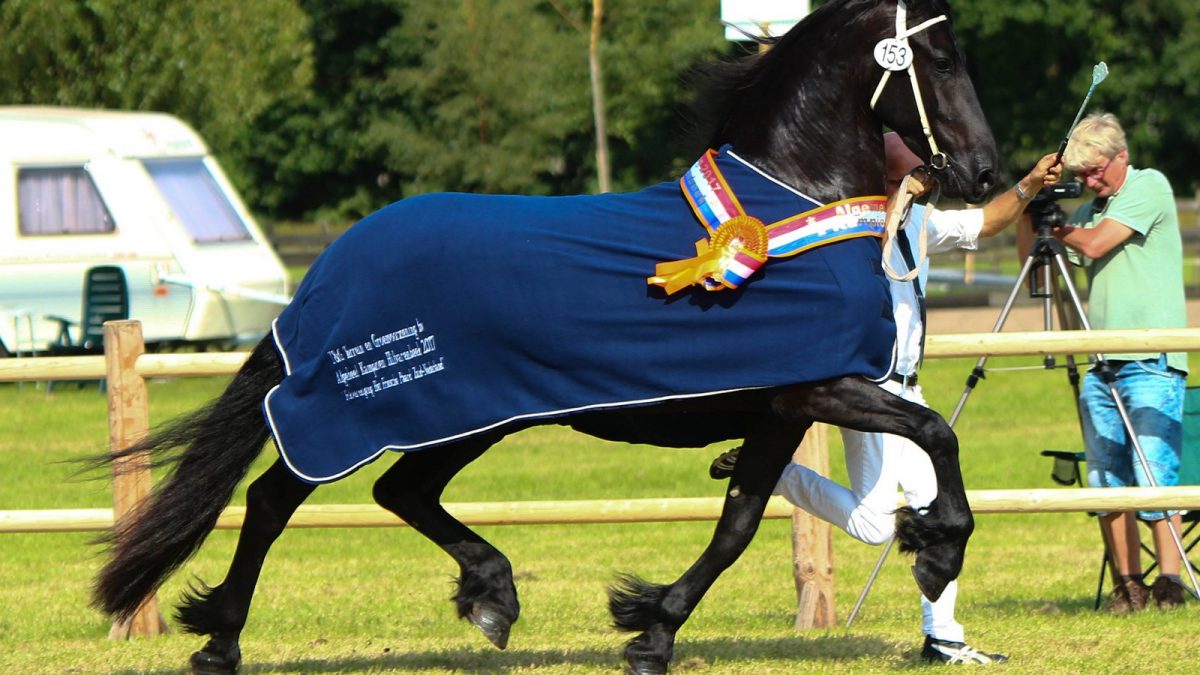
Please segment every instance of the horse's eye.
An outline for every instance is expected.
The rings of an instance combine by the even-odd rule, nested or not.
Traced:
[[[953,61],[948,58],[936,58],[933,64],[936,70],[940,73],[950,73],[953,69]]]

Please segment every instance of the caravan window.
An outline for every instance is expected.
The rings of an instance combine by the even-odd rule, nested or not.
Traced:
[[[142,162],[149,174],[179,220],[197,243],[237,241],[245,241],[251,238],[246,227],[201,158],[190,159],[146,160]]]
[[[21,168],[18,172],[19,229],[22,235],[100,234],[114,232],[115,224],[91,177],[82,165],[73,167]]]

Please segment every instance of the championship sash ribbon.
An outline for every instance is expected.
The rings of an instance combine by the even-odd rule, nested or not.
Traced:
[[[737,287],[756,272],[770,257],[789,257],[815,247],[857,237],[883,237],[886,198],[882,196],[857,197],[823,205],[813,202],[815,207],[767,226],[757,218],[747,214],[717,165],[717,151],[709,149],[680,179],[681,191],[709,236],[696,241],[696,257],[656,264],[655,275],[647,279],[649,284],[660,286],[670,295],[690,285],[699,285],[710,291]]]

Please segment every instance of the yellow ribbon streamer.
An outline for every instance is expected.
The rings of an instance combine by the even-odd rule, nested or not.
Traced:
[[[729,286],[724,279],[725,270],[739,251],[761,263],[767,260],[768,240],[767,230],[761,221],[751,216],[739,215],[723,223],[713,234],[711,240],[701,239],[696,242],[697,256],[690,258],[659,263],[655,267],[655,276],[647,278],[648,284],[661,286],[669,296],[691,285],[701,285],[710,291]]]

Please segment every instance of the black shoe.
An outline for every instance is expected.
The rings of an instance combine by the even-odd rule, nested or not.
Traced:
[[[967,664],[979,664],[1002,663],[1008,661],[1008,657],[1001,654],[990,654],[984,653],[962,642],[955,642],[945,641],[926,636],[921,654],[921,657],[928,661],[950,665]]]
[[[1150,594],[1159,609],[1170,609],[1185,604],[1187,590],[1179,583],[1165,576],[1159,576],[1150,588]]]
[[[730,478],[732,475],[742,446],[738,446],[719,455],[710,465],[709,474],[712,479],[719,480]]]
[[[1114,614],[1122,615],[1143,610],[1147,607],[1151,592],[1151,588],[1145,585],[1140,576],[1136,577],[1124,577],[1115,585],[1105,606],[1105,610]]]

